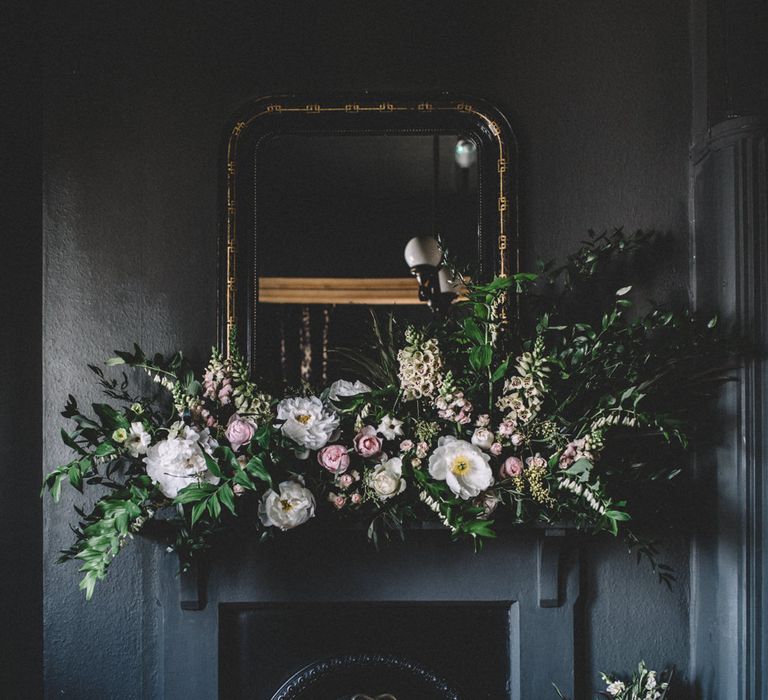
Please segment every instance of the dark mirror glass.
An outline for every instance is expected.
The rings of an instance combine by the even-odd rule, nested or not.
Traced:
[[[458,133],[433,134],[418,132],[401,134],[333,133],[286,133],[264,137],[254,150],[254,220],[255,224],[253,334],[257,370],[266,377],[278,378],[293,386],[303,380],[319,383],[339,378],[340,368],[330,348],[357,345],[370,326],[370,307],[382,318],[393,312],[402,322],[430,314],[426,305],[418,301],[416,283],[404,261],[403,248],[413,236],[438,235],[454,259],[471,266],[478,258],[480,205],[477,148],[475,142]]]

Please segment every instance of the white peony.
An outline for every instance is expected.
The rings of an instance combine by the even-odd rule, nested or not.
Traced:
[[[402,428],[403,422],[386,414],[382,419],[376,431],[387,439],[392,440],[398,436],[402,436],[403,432]]]
[[[493,484],[493,476],[489,464],[490,456],[484,453],[476,446],[464,440],[459,440],[450,436],[439,438],[438,446],[429,458],[429,472],[432,477],[438,480],[444,480],[454,494],[465,500],[475,497]]]
[[[277,405],[277,419],[285,421],[281,427],[283,434],[304,448],[318,450],[326,445],[339,425],[339,419],[333,412],[327,411],[320,399],[314,396],[307,398],[299,397],[284,399]]]
[[[304,523],[314,516],[315,504],[315,498],[311,491],[296,481],[284,481],[279,484],[278,491],[270,490],[266,491],[262,498],[259,508],[259,516],[262,523],[266,526],[274,526],[284,530],[292,529]]]
[[[180,490],[189,484],[205,482],[217,484],[220,479],[208,471],[200,440],[202,435],[186,425],[182,430],[173,430],[166,439],[150,447],[147,452],[146,463],[147,473],[167,498],[175,498]]]
[[[331,384],[328,394],[329,400],[336,402],[340,398],[349,397],[371,392],[371,388],[360,381],[351,382],[346,380],[337,380]]]
[[[367,478],[368,484],[378,498],[383,501],[403,492],[406,487],[406,483],[402,476],[402,460],[396,456],[379,465],[368,473]]]
[[[125,445],[132,457],[137,458],[141,455],[147,453],[151,440],[151,435],[146,431],[142,422],[139,421],[131,423],[130,431],[125,441]]]

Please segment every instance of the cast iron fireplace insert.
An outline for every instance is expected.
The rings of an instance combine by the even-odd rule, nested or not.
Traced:
[[[221,700],[343,700],[392,697],[396,700],[429,700],[443,698],[462,700],[495,700],[509,697],[512,643],[510,617],[513,603],[425,602],[325,603],[305,603],[223,604],[219,606],[219,680]]]

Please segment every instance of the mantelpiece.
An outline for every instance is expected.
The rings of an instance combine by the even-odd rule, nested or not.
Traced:
[[[574,547],[574,530],[570,525],[563,523],[545,527],[537,527],[514,531],[501,529],[501,538],[519,539],[528,537],[533,534],[536,540],[537,555],[534,569],[537,589],[538,606],[542,608],[554,608],[562,606],[562,567],[564,558]],[[179,601],[181,609],[189,611],[201,611],[208,605],[208,583],[211,572],[211,562],[204,559],[195,559],[189,568],[179,574]],[[442,531],[444,535],[448,535],[440,524],[432,523],[424,523],[420,528],[410,528],[410,534],[429,531]],[[362,540],[363,534],[360,528],[351,528],[345,531],[351,536]],[[467,542],[456,546],[466,546]],[[482,556],[482,552],[478,552],[478,556]]]
[[[266,652],[281,646],[269,638],[259,639],[256,610],[282,611],[280,620],[303,620],[309,630],[337,609],[413,610],[416,616],[428,607],[435,614],[450,614],[451,606],[474,607],[507,621],[508,637],[497,657],[507,665],[506,686],[481,697],[518,699],[541,696],[541,678],[552,679],[564,692],[573,693],[575,659],[581,651],[570,643],[551,649],[552,640],[574,640],[580,605],[580,569],[577,543],[564,528],[505,532],[477,554],[468,543],[452,543],[443,529],[410,530],[405,542],[393,542],[377,551],[364,541],[364,533],[357,531],[296,531],[274,544],[243,543],[218,553],[207,575],[206,604],[195,610],[181,609],[190,587],[201,580],[188,575],[180,584],[172,575],[173,557],[163,559],[167,574],[160,581],[165,623],[166,677],[173,680],[166,688],[167,698],[229,696],[228,674],[242,675],[245,661],[231,659],[237,640],[223,636],[234,634],[233,617],[254,618],[242,634]],[[306,656],[318,660],[343,649],[344,627],[337,629],[338,646]],[[279,684],[253,689],[250,697],[271,699]],[[473,642],[456,629],[456,643],[464,645],[467,662],[472,658]],[[367,642],[355,648],[356,653],[375,653],[376,633],[372,630]],[[295,659],[297,672],[304,662]]]

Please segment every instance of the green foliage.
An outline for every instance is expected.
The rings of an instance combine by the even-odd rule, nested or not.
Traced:
[[[682,454],[699,429],[704,404],[726,380],[735,345],[716,321],[653,305],[641,312],[633,304],[634,289],[623,282],[600,294],[596,287],[620,256],[640,254],[656,237],[651,234],[618,231],[594,235],[561,265],[543,264],[539,270],[472,284],[450,314],[418,328],[400,329],[391,315],[384,322],[373,315],[371,337],[363,349],[334,349],[347,363],[350,378],[360,378],[373,390],[333,401],[339,427],[332,440],[346,450],[351,463],[343,479],[318,465],[317,453],[293,441],[275,419],[274,401],[258,389],[233,338],[230,358],[214,350],[201,382],[182,353],[148,356],[139,347],[115,353],[106,366],[139,369],[153,379],[153,388],[138,399],[129,393],[129,374],[110,380],[99,367],[90,366],[105,394],[120,406],[95,402],[86,416],[71,395],[62,414],[74,424],[60,436],[73,454],[45,477],[44,486],[58,502],[67,483],[79,493],[96,490],[96,504],[88,514],[79,509],[74,543],[62,558],[81,560],[82,584],[88,598],[121,548],[161,512],[173,514],[162,521],[183,566],[206,551],[221,533],[237,530],[259,538],[270,535],[258,516],[261,498],[287,481],[305,485],[316,502],[318,517],[328,517],[337,507],[340,520],[364,520],[370,539],[377,545],[427,519],[447,528],[452,537],[471,539],[477,549],[504,523],[519,525],[570,523],[583,532],[623,535],[640,560],[647,560],[663,584],[675,581],[670,567],[659,563],[656,543],[637,534],[640,486],[663,488],[684,470]],[[477,425],[492,434],[483,447],[496,482],[474,497],[460,498],[446,480],[431,476],[427,460],[443,437],[471,441]],[[145,452],[127,448],[138,423],[153,445],[191,430],[200,450],[186,486],[171,499],[148,477]],[[368,479],[382,460],[356,453],[353,438],[364,428],[381,437],[385,454],[400,456],[405,489],[381,498]],[[226,427],[232,419],[249,421],[251,438],[246,444],[230,443]],[[384,439],[380,421],[397,419],[399,432]],[[311,387],[301,387],[300,395],[312,395]],[[327,405],[328,390],[318,394]],[[405,375],[417,377],[406,387]]]

